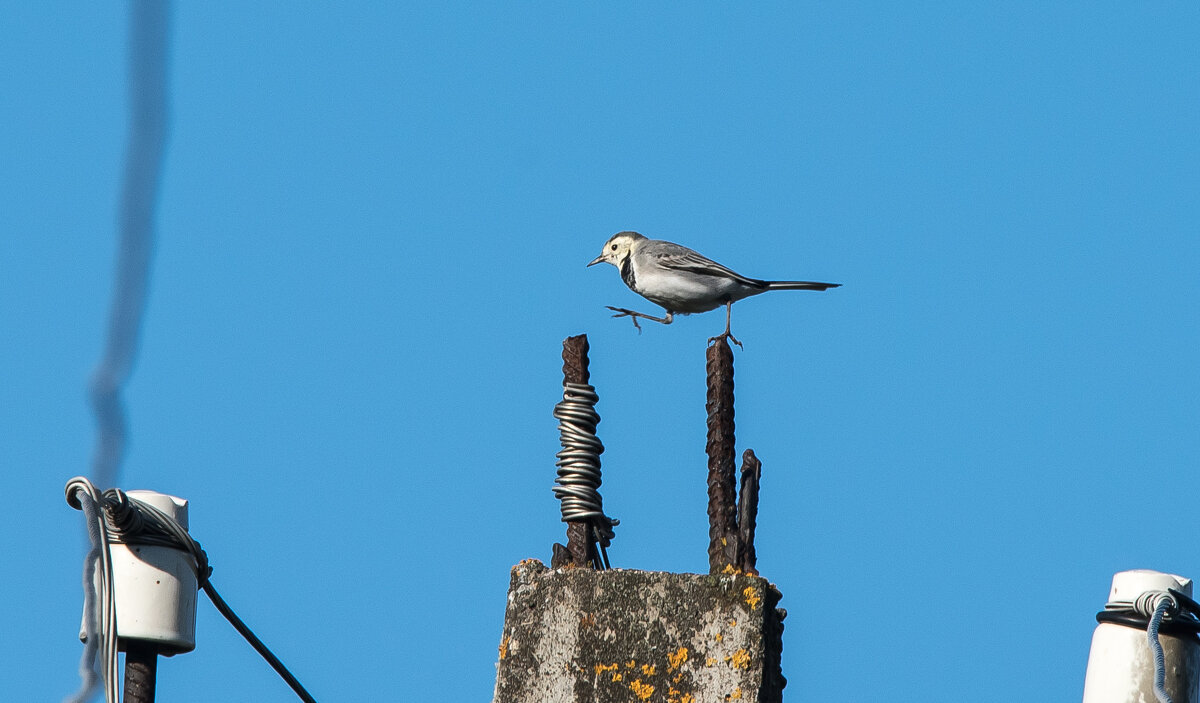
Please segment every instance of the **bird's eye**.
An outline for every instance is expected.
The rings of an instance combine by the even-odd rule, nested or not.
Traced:
[[[617,246],[615,243],[611,245],[610,248],[612,251],[616,251],[617,250]]]

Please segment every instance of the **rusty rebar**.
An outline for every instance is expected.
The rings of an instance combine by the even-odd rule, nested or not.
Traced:
[[[590,378],[588,353],[590,348],[586,334],[566,338],[563,342],[563,350],[562,354],[564,383],[571,383],[590,384]]]
[[[747,449],[743,454],[738,502],[737,526],[738,534],[738,555],[737,568],[746,573],[757,574],[756,563],[756,552],[754,543],[762,463],[757,458],[752,449]]]
[[[562,355],[564,384],[569,383],[587,384],[590,382],[589,361],[588,357],[589,345],[586,334],[566,338],[563,343]],[[590,524],[586,521],[569,521],[567,525],[567,549],[570,555],[570,562],[576,566],[584,566],[593,564],[596,552]]]
[[[123,640],[126,652],[125,659],[124,686],[123,703],[153,703],[155,699],[157,661],[158,653],[150,644],[135,640]]]
[[[706,450],[708,455],[708,506],[710,542],[708,550],[710,573],[719,573],[730,565],[737,565],[737,543],[736,506],[733,353],[725,337],[719,337],[706,349],[707,395],[706,409],[708,413]]]

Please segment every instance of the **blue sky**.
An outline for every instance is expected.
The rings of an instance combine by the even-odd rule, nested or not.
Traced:
[[[1114,3],[871,3],[539,5],[188,3],[172,14],[169,133],[150,295],[137,365],[126,394],[132,439],[120,483],[190,498],[193,533],[209,552],[219,590],[320,700],[489,700],[511,564],[529,556],[545,559],[564,532],[552,494],[561,339],[587,332],[602,421],[606,510],[622,520],[610,555],[616,567],[705,571],[704,345],[724,324],[718,312],[635,329],[603,306],[658,310],[625,289],[611,267],[584,268],[610,234],[625,228],[684,243],[750,276],[841,281],[828,293],[772,293],[735,306],[738,451],[752,446],[764,463],[758,565],[785,594],[788,699],[1067,700],[1080,697],[1091,631],[1113,571],[1149,567],[1198,578],[1189,506],[1200,489],[1200,322],[1200,64],[1197,7]],[[0,646],[13,699],[57,699],[75,689],[82,519],[61,498],[66,479],[87,471],[94,431],[83,387],[100,354],[113,271],[117,193],[124,145],[126,5],[28,2],[0,8],[0,65],[6,66],[0,144],[1,460],[12,497],[0,543],[10,565],[0,585],[8,636]],[[196,651],[159,664],[160,700],[292,700],[289,691],[204,601]]]

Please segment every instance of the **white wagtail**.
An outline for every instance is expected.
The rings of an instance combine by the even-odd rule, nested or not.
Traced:
[[[630,289],[666,310],[666,315],[661,318],[622,308],[605,306],[616,313],[614,317],[630,317],[637,328],[641,329],[637,321],[639,317],[665,324],[671,324],[674,314],[706,313],[724,304],[727,310],[726,331],[709,341],[725,337],[740,345],[730,332],[731,307],[733,302],[771,290],[813,290],[822,291],[842,284],[804,281],[767,281],[745,277],[683,246],[666,241],[649,239],[637,232],[625,231],[613,235],[604,245],[601,255],[589,262],[588,267],[605,261],[617,267],[624,282]]]

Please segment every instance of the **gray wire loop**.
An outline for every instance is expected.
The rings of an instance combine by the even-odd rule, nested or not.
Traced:
[[[169,547],[190,554],[195,562],[196,574],[201,585],[208,579],[212,572],[207,555],[198,542],[173,518],[151,504],[130,497],[121,489],[111,488],[104,491],[102,503],[109,529],[109,541],[113,543],[134,544]]]
[[[1159,630],[1164,624],[1174,622],[1181,614],[1178,600],[1168,591],[1145,591],[1132,601],[1111,601],[1105,604],[1105,612],[1126,613],[1133,614],[1146,623],[1147,642],[1155,664],[1154,693],[1157,703],[1173,703],[1165,687],[1165,655],[1159,637]]]
[[[1166,602],[1166,615],[1174,616],[1178,611],[1178,603],[1170,593],[1165,591],[1148,591],[1139,595],[1131,604],[1132,609],[1144,617],[1151,618],[1159,608],[1161,603]]]
[[[1168,594],[1155,595],[1154,600],[1157,604],[1149,617],[1149,621],[1147,629],[1147,642],[1152,652],[1155,664],[1154,693],[1159,703],[1173,703],[1172,699],[1166,690],[1165,685],[1166,668],[1165,663],[1165,654],[1159,638],[1159,629],[1164,618],[1169,614],[1173,615],[1177,607],[1176,601]],[[1143,598],[1139,597],[1139,603]]]
[[[84,561],[83,569],[85,650],[80,662],[81,690],[67,699],[71,703],[84,703],[91,698],[95,686],[102,682],[106,703],[116,703],[118,699],[118,645],[115,604],[112,588],[113,579],[108,536],[102,509],[102,496],[92,483],[84,477],[75,477],[66,484],[66,499],[68,504],[84,513],[91,547]]]
[[[599,396],[590,384],[564,383],[563,400],[555,406],[553,414],[559,421],[560,442],[563,449],[556,454],[557,477],[553,492],[560,501],[563,522],[587,522],[592,525],[597,540],[602,547],[607,547],[615,535],[613,529],[620,522],[604,514],[599,488],[602,482],[600,455],[605,449],[596,435],[596,427],[601,419],[594,408]]]

